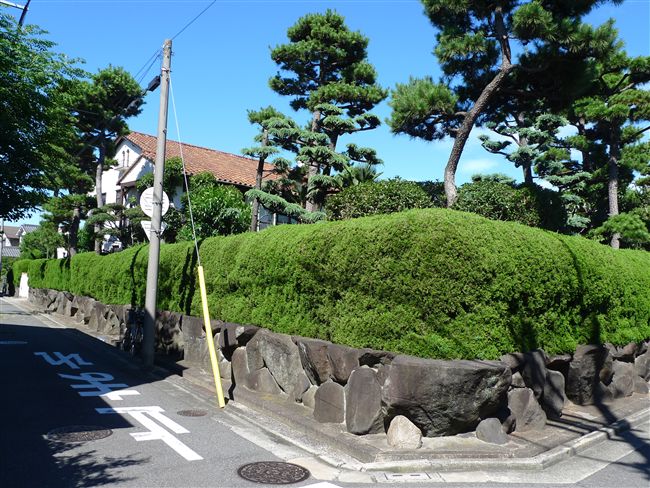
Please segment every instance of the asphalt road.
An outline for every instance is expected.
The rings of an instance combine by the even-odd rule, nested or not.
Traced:
[[[0,484],[1,488],[20,487],[79,487],[96,486],[173,487],[207,486],[220,487],[248,487],[261,485],[239,478],[237,467],[250,462],[280,460],[275,455],[235,433],[231,427],[236,419],[171,379],[160,380],[141,372],[138,367],[131,365],[108,345],[73,328],[60,328],[50,321],[30,315],[0,298],[0,369],[2,377],[0,452]],[[110,436],[84,442],[61,442],[51,431],[72,426],[91,426],[112,431]],[[180,411],[198,409],[208,412],[204,417],[179,416]],[[317,483],[312,479],[294,486],[303,486]],[[99,434],[87,428],[71,429]]]
[[[232,408],[218,409],[211,395],[175,375],[164,377],[147,374],[109,345],[74,328],[63,327],[45,316],[29,314],[13,302],[0,298],[0,368],[2,379],[0,449],[0,488],[25,487],[78,487],[101,486],[148,487],[257,487],[274,485],[253,483],[238,476],[237,469],[244,464],[259,461],[281,461],[301,458],[318,460],[318,453],[308,452],[258,427],[273,421],[259,418],[251,423]],[[623,434],[540,473],[505,473],[498,482],[481,482],[480,473],[459,473],[443,478],[408,483],[418,487],[444,487],[520,488],[533,486],[541,488],[589,487],[650,488],[650,427],[646,424],[631,437]],[[328,470],[315,466],[309,479],[289,486],[309,486],[313,488],[368,487],[368,483],[345,483],[343,479],[354,481],[354,472],[347,477],[328,477]],[[111,434],[97,439],[74,442],[56,431],[62,428],[97,436]],[[406,485],[395,480],[378,477],[380,486]],[[186,416],[179,414],[185,410],[200,410],[205,416]]]

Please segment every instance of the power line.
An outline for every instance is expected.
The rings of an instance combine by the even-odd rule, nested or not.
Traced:
[[[170,39],[173,40],[177,37],[183,32],[200,17],[210,8],[218,1],[214,0],[197,15]]]

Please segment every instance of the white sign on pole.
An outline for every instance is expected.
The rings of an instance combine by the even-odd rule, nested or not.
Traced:
[[[150,240],[151,226],[151,221],[141,221],[141,226],[142,226],[146,236],[148,240]],[[161,222],[161,233],[163,233],[168,225],[164,222]]]
[[[153,190],[155,190],[151,187],[145,190],[142,194],[140,198],[140,205],[143,211],[147,216],[152,217],[153,215]],[[163,190],[162,199],[162,210],[161,215],[165,215],[169,209],[170,203],[169,199],[167,194]]]

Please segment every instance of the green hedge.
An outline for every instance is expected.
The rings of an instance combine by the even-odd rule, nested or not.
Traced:
[[[322,338],[356,347],[371,347],[427,357],[493,359],[506,352],[542,347],[550,353],[572,352],[578,343],[609,341],[618,344],[650,338],[650,254],[641,251],[615,250],[583,238],[563,236],[509,222],[495,222],[475,215],[443,209],[425,209],[316,225],[280,226],[257,233],[207,239],[200,245],[212,315],[225,320],[262,325],[278,332]],[[69,291],[94,297],[104,302],[142,304],[146,275],[147,247],[139,247],[105,257],[88,254],[76,255],[70,265],[33,262],[29,270],[41,273],[35,282],[40,286],[61,285],[67,278]],[[191,243],[162,246],[158,308],[200,315],[200,305]]]

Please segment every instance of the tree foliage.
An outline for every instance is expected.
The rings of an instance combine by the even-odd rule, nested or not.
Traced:
[[[25,216],[32,209],[42,203],[46,195],[48,173],[52,174],[45,160],[51,146],[59,144],[61,134],[56,130],[61,124],[56,93],[65,81],[78,75],[79,71],[74,68],[74,61],[53,51],[54,44],[44,38],[45,32],[32,25],[19,28],[12,17],[0,12],[0,195],[0,216],[6,219],[17,220]]]
[[[29,233],[24,236],[20,245],[21,259],[36,259],[45,258],[49,259],[56,258],[57,247],[63,247],[64,243],[63,237],[54,226],[46,224],[41,224],[39,228]]]
[[[444,179],[447,205],[454,205],[456,197],[455,173],[465,144],[473,127],[487,111],[500,111],[508,99],[495,99],[498,93],[505,93],[504,88],[530,93],[530,89],[521,73],[543,72],[546,63],[555,64],[565,55],[574,58],[576,53],[587,57],[599,40],[597,35],[585,28],[580,19],[600,1],[594,0],[577,2],[526,0],[515,0],[503,2],[486,2],[479,0],[452,2],[445,0],[423,0],[425,13],[437,31],[435,52],[443,72],[443,79],[436,83],[431,78],[411,79],[408,83],[397,85],[392,94],[391,106],[393,110],[389,123],[394,133],[404,133],[414,137],[433,140],[449,136],[454,137],[454,144],[446,166]]]
[[[384,214],[398,212],[410,209],[432,207],[432,202],[428,194],[416,183],[399,179],[394,179],[375,182],[368,182],[347,188],[336,194],[329,197],[326,202],[326,211],[329,220],[341,220],[379,214]]]
[[[367,165],[380,163],[374,151],[348,144],[346,152],[336,152],[337,143],[342,136],[375,129],[380,123],[379,118],[369,112],[377,104],[387,97],[386,91],[377,84],[375,68],[367,61],[368,39],[358,32],[350,31],[341,15],[328,9],[324,14],[309,14],[299,19],[287,32],[289,42],[272,49],[271,56],[281,69],[270,81],[270,87],[279,94],[292,97],[290,104],[296,110],[304,109],[311,113],[311,121],[305,129],[293,128],[293,137],[297,152],[297,160],[305,166],[308,180],[307,197],[307,210],[314,211],[320,208],[326,195],[327,180],[335,172],[340,171],[353,160]],[[311,179],[317,175],[323,175],[317,183]]]

